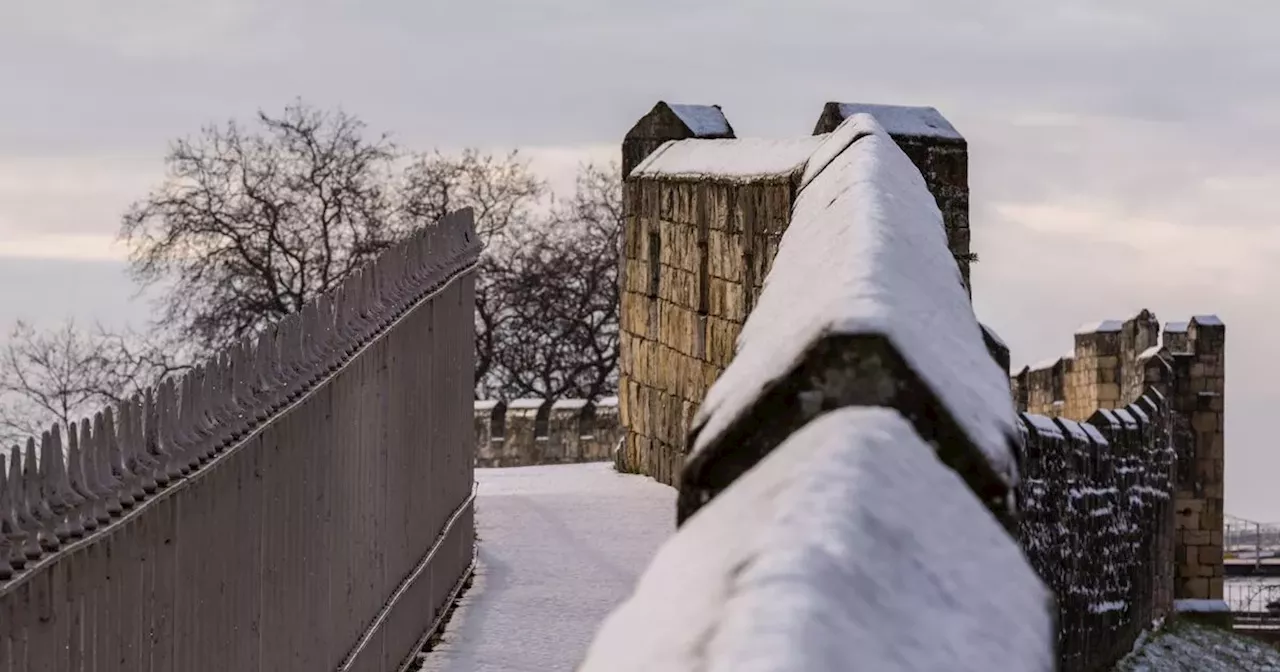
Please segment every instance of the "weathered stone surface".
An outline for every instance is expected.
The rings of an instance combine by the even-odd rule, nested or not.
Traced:
[[[629,599],[605,621],[579,670],[583,672],[695,671],[834,672],[847,670],[1054,671],[1053,601],[1014,543],[957,474],[940,463],[909,422],[888,408],[845,408],[823,415],[796,433],[697,514],[661,548]]]
[[[567,399],[549,403],[539,400],[515,400],[509,403],[497,401],[477,401],[474,408],[476,444],[475,463],[476,467],[508,467],[602,461],[612,460],[622,434],[618,411],[618,398],[606,398],[593,403],[579,399]]]
[[[1064,417],[1083,420],[1102,410],[1127,409],[1128,414],[1161,412],[1167,416],[1168,443],[1173,455],[1174,481],[1178,491],[1174,505],[1174,524],[1181,532],[1176,541],[1177,565],[1176,596],[1181,599],[1221,599],[1221,583],[1201,579],[1222,576],[1222,541],[1225,446],[1224,436],[1225,416],[1225,326],[1216,316],[1196,316],[1187,321],[1165,323],[1162,332],[1156,315],[1144,309],[1127,321],[1109,320],[1086,326],[1076,333],[1072,357],[1030,367],[1014,376],[1011,384],[1020,410],[1047,415],[1060,408]]]

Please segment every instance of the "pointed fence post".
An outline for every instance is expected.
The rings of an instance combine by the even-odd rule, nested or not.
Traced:
[[[80,524],[85,533],[91,533],[99,527],[97,512],[99,501],[94,488],[91,487],[86,468],[82,437],[88,430],[88,420],[82,420],[81,424],[71,423],[68,427],[68,483],[79,499],[80,503],[77,508]]]
[[[55,533],[57,522],[45,496],[46,490],[40,470],[36,444],[34,438],[29,438],[27,443],[23,476],[23,486],[33,519],[36,524],[39,544],[43,552],[50,553],[57,551],[61,546]],[[44,441],[48,440],[47,432],[43,435]]]
[[[43,553],[39,540],[39,525],[31,511],[31,502],[26,487],[26,471],[23,451],[17,444],[11,448],[7,477],[11,500],[13,504],[14,518],[19,543],[14,549],[14,555],[10,557],[15,566],[20,569],[38,560]]]
[[[67,472],[66,459],[61,438],[60,424],[54,423],[49,432],[45,432],[41,469],[42,476],[45,486],[45,496],[57,521],[55,533],[61,544],[83,537],[85,531],[82,523],[78,517],[78,508],[83,500],[71,489]]]
[[[99,412],[94,415],[93,431],[94,459],[97,469],[97,482],[102,488],[105,498],[105,505],[109,520],[121,516],[128,507],[124,500],[124,485],[114,467],[112,446],[113,440],[109,435],[105,412]]]
[[[9,484],[9,471],[12,467],[10,462],[0,473],[0,510],[0,581],[8,581],[25,565],[25,557],[21,553],[23,535],[17,524],[13,503],[12,491]],[[0,464],[8,461],[0,450]]]

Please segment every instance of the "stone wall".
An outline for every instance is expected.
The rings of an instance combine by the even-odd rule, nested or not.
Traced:
[[[970,247],[968,165],[967,140],[933,107],[909,107],[872,104],[827,102],[814,129],[814,134],[829,133],[852,114],[869,113],[877,119],[921,173],[942,214],[950,251],[955,257],[966,287],[971,289],[970,268],[976,257],[972,255]]]
[[[1020,439],[999,339],[975,318],[938,210],[917,168],[872,117],[855,114],[815,147],[798,181],[788,222],[768,277],[739,333],[732,360],[709,389],[695,417],[688,457],[678,478],[677,531],[659,550],[630,597],[606,619],[578,670],[585,672],[736,670],[945,670],[961,672],[1056,670],[1053,599],[1013,537]],[[769,163],[771,154],[728,166],[716,145],[706,145],[699,163],[663,162],[673,175],[710,169],[737,170]],[[641,164],[629,179],[654,168]]]
[[[617,461],[618,470],[649,475],[664,483],[677,485],[693,417],[706,393],[732,359],[742,326],[761,290],[786,228],[809,154],[847,115],[828,104],[812,137],[777,142],[735,139],[718,106],[673,106],[660,103],[631,129],[624,143],[624,228],[621,260],[620,413],[627,439]],[[889,123],[885,130],[916,164],[926,169],[926,183],[942,208],[951,252],[966,259],[969,252],[968,220],[967,147],[963,138],[933,109],[877,106],[872,116]],[[702,126],[681,121],[700,111]],[[961,278],[967,284],[968,261],[963,262]]]
[[[476,401],[474,422],[476,442],[475,465],[479,467],[508,467],[602,461],[611,460],[622,434],[618,416],[618,398],[605,398],[593,404],[581,399],[565,399],[550,403],[535,399],[523,399],[506,402],[490,400]]]
[[[1223,569],[1224,418],[1225,326],[1216,316],[1208,315],[1181,322],[1168,322],[1161,331],[1155,315],[1144,309],[1127,321],[1107,320],[1082,327],[1075,335],[1075,348],[1069,355],[1025,368],[1013,376],[1014,397],[1021,411],[1079,421],[1090,419],[1098,410],[1122,408],[1153,390],[1167,399],[1172,451],[1176,454],[1174,505],[1177,527],[1174,560],[1177,570],[1176,597],[1180,599],[1222,599]]]
[[[1058,597],[1059,655],[1062,672],[1105,670],[1130,650],[1141,630],[1172,611],[1175,587],[1173,485],[1174,452],[1171,446],[1172,426],[1167,400],[1154,387],[1143,392],[1135,403],[1122,408],[1096,411],[1086,422],[1022,413],[1021,428],[1024,433],[1023,479],[1019,489],[1021,514],[1016,535],[1032,566]]]

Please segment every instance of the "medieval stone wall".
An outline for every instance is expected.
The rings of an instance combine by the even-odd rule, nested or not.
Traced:
[[[1141,631],[1172,610],[1175,588],[1173,490],[1174,451],[1171,446],[1172,425],[1165,398],[1152,388],[1127,407],[1096,411],[1086,422],[1023,413],[1020,420],[1025,436],[1024,472],[1019,492],[1021,514],[1016,535],[1032,566],[1057,596],[1060,664],[1063,672],[1104,670],[1129,651]]]
[[[1071,355],[1024,368],[1013,377],[1014,395],[1021,411],[1084,421],[1101,409],[1116,409],[1132,403],[1152,389],[1167,399],[1171,447],[1176,455],[1173,510],[1177,513],[1174,561],[1177,569],[1176,596],[1181,599],[1221,599],[1223,582],[1224,404],[1225,362],[1225,325],[1215,316],[1197,316],[1188,321],[1167,323],[1161,331],[1155,315],[1145,309],[1126,321],[1108,320],[1082,328],[1075,335],[1075,347]]]
[[[476,446],[475,463],[476,467],[509,467],[603,461],[610,461],[622,435],[616,398],[605,398],[593,404],[583,399],[567,399],[549,403],[534,399],[524,399],[507,402],[484,400],[475,402],[474,422]]]
[[[788,220],[794,188],[791,176],[745,183],[728,180],[666,179],[658,175],[629,178],[625,186],[626,222],[622,254],[620,389],[623,424],[631,430],[619,460],[621,470],[647,474],[664,483],[675,484],[692,418],[710,386],[732,359],[738,334],[767,273]]]
[[[804,164],[803,159],[784,169],[743,174],[734,171],[690,173],[678,171],[636,170],[648,155],[660,151],[666,141],[722,143],[733,135],[726,119],[722,122],[729,135],[711,135],[717,124],[702,129],[683,123],[667,104],[661,103],[635,124],[624,142],[624,223],[621,262],[620,415],[628,437],[616,463],[621,471],[646,474],[664,483],[677,485],[692,419],[708,389],[732,359],[741,328],[761,290],[790,217]],[[968,223],[967,144],[932,108],[879,107],[880,115],[887,120],[908,119],[885,128],[916,165],[927,171],[926,183],[943,211],[950,247],[961,263],[963,281],[968,285]],[[841,107],[826,106],[814,134],[827,133],[845,119]],[[946,126],[947,132],[926,132],[910,120],[920,115]],[[700,109],[723,120],[720,110],[709,106],[674,106]],[[993,334],[995,351],[1004,347]]]

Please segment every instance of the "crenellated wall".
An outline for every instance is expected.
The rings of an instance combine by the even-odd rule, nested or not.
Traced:
[[[1196,316],[1187,321],[1166,323],[1162,329],[1154,313],[1144,309],[1126,321],[1108,320],[1083,326],[1074,336],[1075,348],[1067,356],[1030,366],[1013,375],[1012,388],[1020,411],[1081,421],[1093,417],[1096,411],[1124,407],[1153,392],[1167,400],[1170,446],[1176,456],[1173,511],[1177,514],[1173,564],[1177,567],[1176,596],[1180,599],[1222,599],[1223,547],[1225,329],[1221,319],[1211,315]]]
[[[1130,649],[1140,632],[1172,611],[1175,589],[1174,548],[1176,533],[1172,506],[1174,453],[1171,447],[1172,422],[1165,398],[1154,388],[1144,391],[1136,402],[1121,408],[1098,410],[1085,422],[1025,413],[1019,417],[1024,436],[1023,477],[1019,490],[1021,514],[1016,535],[1032,566],[1057,596],[1060,665],[1063,672],[1107,669]]]
[[[853,659],[872,669],[1027,669],[1090,672],[1110,669],[1152,622],[1173,610],[1176,598],[1221,598],[1223,326],[1209,315],[1163,328],[1148,310],[1126,321],[1107,320],[1078,330],[1070,354],[1023,370],[1006,382],[1010,351],[995,332],[977,322],[968,298],[967,145],[933,109],[830,104],[812,137],[792,140],[702,139],[683,130],[663,144],[646,134],[651,153],[636,162],[626,179],[620,415],[627,437],[617,465],[678,486],[678,533],[660,552],[631,599],[605,624],[583,670],[732,669],[766,660],[770,669],[842,669]],[[1046,608],[1041,583],[1059,600]],[[641,119],[639,130],[662,127]]]
[[[611,460],[622,434],[618,416],[618,401],[615,396],[592,403],[583,399],[564,399],[549,403],[539,399],[519,399],[508,402],[489,400],[475,401],[474,421],[476,443],[475,462],[476,467],[508,467],[602,461]]]
[[[934,108],[828,103],[812,135],[783,140],[737,139],[719,107],[660,103],[634,125],[624,141],[624,220],[620,286],[620,414],[627,438],[616,464],[621,471],[647,474],[664,483],[677,485],[693,418],[708,390],[732,359],[744,323],[759,296],[792,215],[794,203],[811,156],[849,115],[869,111],[926,178],[926,185],[941,210],[950,249],[961,269],[958,278],[967,288],[969,261],[967,143]]]

